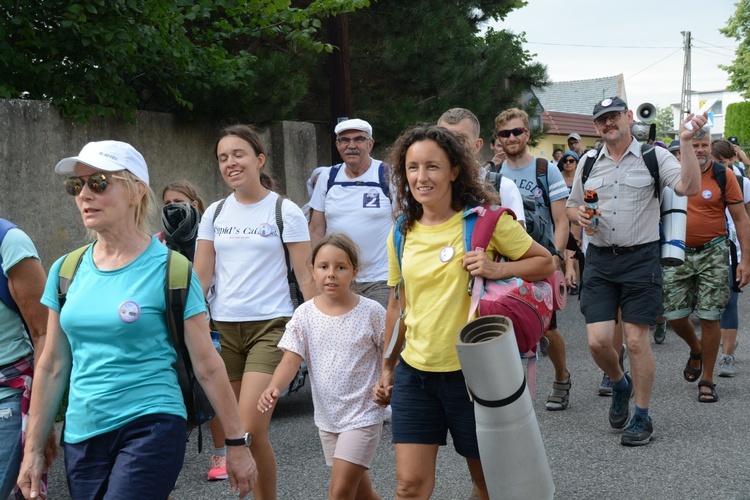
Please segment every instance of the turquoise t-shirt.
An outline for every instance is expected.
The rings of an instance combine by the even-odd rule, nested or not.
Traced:
[[[31,354],[33,350],[31,343],[25,331],[20,317],[0,300],[0,366],[5,366]],[[30,238],[20,229],[14,228],[7,232],[0,246],[0,254],[2,254],[2,271],[7,278],[8,270],[25,258],[39,258],[34,245]],[[10,396],[22,390],[4,387],[0,387],[0,400]]]
[[[60,315],[61,326],[70,344],[72,353],[72,367],[65,433],[66,443],[78,443],[95,436],[117,429],[141,416],[152,414],[171,414],[186,418],[186,412],[173,364],[176,358],[166,323],[165,275],[167,247],[153,239],[144,252],[132,262],[118,270],[104,271],[95,268],[92,257],[92,247],[84,253],[80,266],[68,290],[66,302]],[[205,312],[204,298],[197,276],[193,272],[184,315],[186,319]],[[60,269],[63,257],[52,265],[42,300],[43,304],[59,312],[57,293]]]

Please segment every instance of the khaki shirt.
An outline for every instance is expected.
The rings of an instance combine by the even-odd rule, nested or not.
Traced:
[[[584,190],[596,190],[599,199],[598,204],[601,214],[599,218],[599,231],[588,236],[590,243],[600,247],[617,246],[634,246],[659,240],[660,203],[654,195],[654,180],[642,158],[641,145],[632,137],[632,142],[618,163],[613,160],[605,144],[596,160],[585,185],[581,186],[582,165],[588,155],[596,155],[596,150],[590,151],[581,158],[566,206],[576,208],[584,204],[583,197]],[[660,191],[667,186],[674,188],[680,179],[681,167],[676,158],[664,148],[654,147],[659,165]]]

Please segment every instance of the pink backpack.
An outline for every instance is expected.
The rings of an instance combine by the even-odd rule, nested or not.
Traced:
[[[489,280],[479,276],[472,278],[470,293],[472,297],[469,320],[478,309],[480,316],[497,315],[507,316],[513,323],[516,339],[521,353],[534,356],[541,337],[549,328],[553,311],[563,309],[565,305],[565,286],[561,271],[556,271],[553,276],[543,281],[531,282],[516,278],[500,280]],[[485,205],[468,210],[464,215],[464,235],[466,248],[485,251],[488,247],[497,222],[502,214],[507,212],[515,218],[515,214],[506,207]]]

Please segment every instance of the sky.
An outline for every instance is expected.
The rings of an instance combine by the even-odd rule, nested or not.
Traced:
[[[524,48],[534,56],[534,60],[546,65],[550,81],[568,81],[604,77],[623,73],[629,108],[634,109],[645,101],[661,107],[681,102],[684,59],[684,39],[681,32],[690,30],[692,38],[691,63],[691,87],[693,91],[725,90],[729,82],[728,76],[718,65],[732,63],[738,42],[718,33],[736,9],[733,0],[631,0],[626,2],[606,0],[529,0],[526,6],[510,13],[503,21],[489,23],[496,29],[504,29],[517,33],[526,32]]]

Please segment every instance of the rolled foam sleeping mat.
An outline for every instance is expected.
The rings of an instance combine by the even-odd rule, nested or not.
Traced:
[[[467,385],[474,399],[477,438],[482,466],[490,497],[494,499],[552,499],[555,489],[547,457],[523,370],[512,322],[505,316],[484,316],[470,322],[461,329],[457,346],[458,356]]]
[[[665,187],[662,194],[661,219],[664,236],[664,240],[661,245],[661,262],[662,266],[679,266],[684,263],[685,255],[686,223],[687,215],[687,197],[679,196],[669,187]]]

